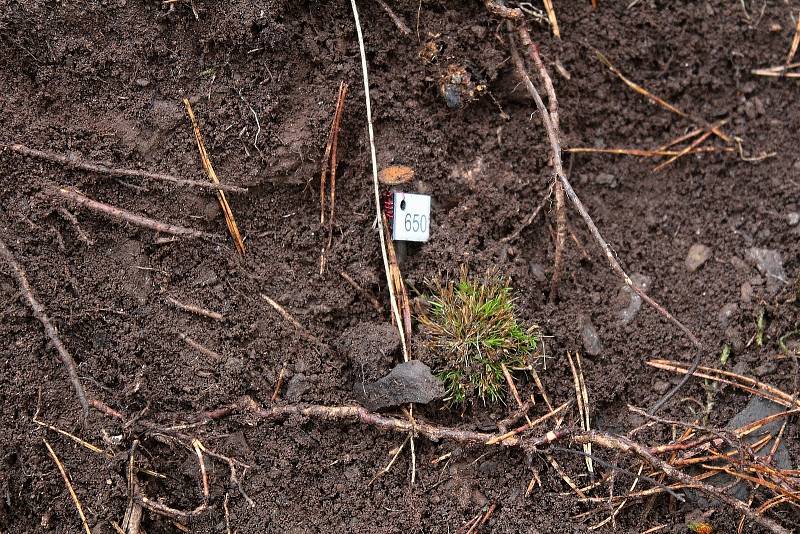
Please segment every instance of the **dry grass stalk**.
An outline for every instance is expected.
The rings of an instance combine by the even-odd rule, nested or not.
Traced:
[[[279,373],[273,393],[271,397],[271,402],[275,402],[279,399],[282,386],[285,378],[286,370],[286,363],[284,363]]]
[[[572,354],[569,351],[567,354],[570,367],[573,377],[576,394],[577,403],[581,422],[581,427],[586,431],[591,430],[588,397],[588,393],[585,385],[580,354],[576,353],[574,362]],[[592,456],[592,451],[591,442],[584,445],[585,458],[587,469],[591,475],[594,475],[594,470]]]
[[[561,38],[559,26],[554,9],[552,0],[543,0],[544,7],[546,11],[549,22],[554,36],[559,39]]]
[[[325,225],[326,186],[328,173],[330,176],[330,207],[328,237],[327,245],[322,249],[320,259],[320,275],[324,272],[326,259],[325,254],[331,247],[332,241],[335,206],[338,138],[348,85],[342,80],[339,87],[334,115],[324,153],[320,179],[320,224]]]
[[[619,155],[650,158],[663,157],[671,157],[680,156],[684,154],[691,154],[721,152],[731,152],[736,150],[731,147],[694,147],[685,152],[684,151],[666,150],[661,148],[653,150],[629,148],[603,148],[581,147],[573,147],[571,148],[565,148],[563,152],[572,153],[593,153]]]
[[[176,225],[165,223],[152,219],[103,203],[91,199],[77,191],[64,188],[60,188],[56,191],[66,199],[75,204],[113,219],[121,220],[137,226],[149,229],[154,231],[187,238],[200,238],[213,239],[219,237],[214,234]]]
[[[43,441],[49,453],[57,467],[62,477],[74,504],[80,517],[83,528],[87,534],[91,534],[81,503],[74,489],[67,473],[62,463],[56,454],[54,450],[47,440],[43,438]]]
[[[180,332],[178,336],[181,340],[185,342],[188,346],[214,361],[218,362],[223,359],[221,355],[215,351],[205,346],[184,333]]]
[[[367,121],[370,146],[376,216],[376,222],[385,227],[383,223],[378,176],[378,169],[373,127],[366,54],[362,31],[355,0],[350,0],[358,39],[364,87]],[[380,242],[385,274],[390,294],[390,303],[393,315],[398,326],[398,331],[405,361],[410,360],[408,344],[403,327],[403,321],[392,281],[392,274],[390,270],[385,234],[383,228],[378,232]]]
[[[599,523],[590,527],[590,530],[596,530],[603,527],[610,522],[612,522],[612,528],[616,528],[614,523],[616,517],[628,502],[628,498],[626,496],[622,501],[612,512],[608,517]],[[636,477],[628,490],[627,494],[633,493],[640,479],[639,476],[641,475],[645,465],[643,461],[640,466]]]
[[[658,172],[675,161],[683,156],[688,154],[695,150],[712,134],[711,130],[704,132],[704,133],[678,153],[654,168],[654,172]],[[719,127],[728,122],[727,119],[715,123],[714,127]]]
[[[797,18],[796,26],[786,61],[785,60],[786,65],[791,64],[794,58],[800,44],[800,14]]]
[[[702,366],[698,366],[697,370],[693,374],[700,378],[705,378],[737,387],[752,394],[757,395],[786,407],[796,409],[800,408],[800,400],[770,385],[742,375],[727,371]],[[675,361],[660,359],[655,359],[645,362],[650,366],[675,373],[686,374],[688,370],[686,365]]]
[[[132,177],[172,183],[178,185],[233,192],[247,192],[247,188],[220,184],[215,184],[176,177],[171,175],[138,170],[114,168],[106,164],[85,160],[79,158],[33,149],[21,144],[6,145],[8,149],[19,154],[40,159],[54,163],[73,169],[82,170],[98,174],[123,177]]]
[[[401,311],[402,321],[402,328],[406,342],[410,344],[411,336],[411,321],[410,302],[407,291],[400,268],[393,241],[392,241],[388,222],[384,214],[382,214],[383,222],[383,227],[386,232],[386,238],[387,248],[391,277],[390,282],[393,286],[398,306]]]
[[[266,295],[262,293],[261,296],[271,306],[286,320],[294,326],[300,336],[307,340],[320,345],[325,345],[322,341],[311,333],[290,313],[278,303]]]
[[[188,99],[184,99],[183,102],[192,125],[202,165],[210,180],[215,184],[219,184],[220,182],[207,153],[201,132],[190,103]],[[241,254],[245,254],[245,246],[240,234],[238,227],[227,199],[225,195],[224,191],[218,190],[216,194],[225,218],[228,229],[233,239],[237,251]]]
[[[26,272],[16,259],[4,241],[0,237],[0,255],[10,267],[13,275],[34,316],[42,325],[48,338],[57,352],[66,370],[82,409],[84,420],[88,415],[89,406],[85,392],[77,372],[77,367],[73,358],[62,342],[55,327],[50,320],[45,308],[35,296],[28,280]]]
[[[83,447],[95,453],[102,454],[110,454],[102,449],[76,436],[54,426],[44,422],[38,419],[40,409],[41,397],[41,386],[39,392],[39,398],[37,402],[37,406],[36,411],[32,418],[33,422],[43,427],[60,434],[72,440]]]

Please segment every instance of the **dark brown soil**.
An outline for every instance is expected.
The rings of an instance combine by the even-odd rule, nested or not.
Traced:
[[[388,313],[379,314],[338,275],[343,270],[388,303],[376,232],[359,54],[349,2],[205,1],[179,2],[171,9],[159,1],[4,2],[0,8],[0,141],[205,180],[181,99],[191,99],[221,180],[251,189],[229,198],[249,251],[241,259],[228,239],[157,244],[155,234],[71,208],[95,244],[87,247],[57,208],[64,204],[51,192],[55,184],[75,186],[93,198],[158,219],[224,235],[224,219],[212,193],[74,171],[7,151],[0,151],[2,238],[9,244],[56,323],[89,393],[128,414],[167,424],[248,395],[268,405],[281,367],[286,364],[287,382],[280,402],[349,403],[367,360],[383,375],[401,358],[397,352],[382,356]],[[784,62],[797,17],[784,2],[755,3],[723,2],[599,2],[555,1],[563,41],[533,21],[530,28],[555,79],[566,146],[656,147],[688,130],[690,124],[631,92],[594,57],[595,46],[626,73],[675,105],[712,121],[729,117],[728,131],[742,138],[746,154],[775,153],[771,158],[751,163],[729,153],[687,157],[656,174],[653,160],[582,155],[567,159],[574,185],[626,269],[652,278],[651,294],[691,328],[709,348],[702,364],[717,365],[722,344],[732,344],[731,367],[791,392],[796,387],[792,360],[772,360],[780,336],[798,327],[799,314],[789,286],[763,278],[744,258],[750,246],[780,250],[790,282],[800,271],[800,226],[790,224],[790,213],[800,211],[797,142],[800,125],[796,80],[754,78],[749,69]],[[587,316],[598,329],[603,351],[583,360],[595,427],[623,433],[640,423],[625,405],[651,406],[677,378],[644,365],[651,356],[691,361],[693,348],[677,329],[646,308],[629,325],[620,324],[620,286],[574,211],[570,222],[590,257],[586,259],[570,239],[560,299],[547,303],[553,255],[552,212],[536,221],[510,249],[497,246],[538,204],[551,176],[546,139],[533,105],[513,73],[503,26],[476,1],[388,1],[413,31],[404,36],[376,2],[360,1],[368,56],[379,165],[410,164],[418,174],[412,189],[434,196],[432,239],[412,249],[403,267],[409,286],[422,292],[424,278],[457,270],[463,262],[479,272],[493,265],[512,278],[522,316],[547,332],[547,367],[540,374],[555,403],[575,397],[565,351],[583,350],[580,326]],[[260,424],[239,416],[197,430],[205,445],[254,465],[243,483],[256,508],[231,489],[230,526],[237,532],[454,532],[490,502],[498,505],[482,532],[579,532],[606,516],[576,520],[587,509],[543,460],[512,451],[475,449],[417,439],[417,484],[410,488],[411,457],[405,452],[387,475],[368,485],[403,439],[361,426],[297,420]],[[167,478],[141,477],[149,496],[189,510],[201,500],[194,454],[94,412],[85,426],[64,370],[20,294],[8,267],[1,267],[0,282],[0,532],[78,532],[81,524],[61,478],[41,441],[46,436],[65,463],[94,533],[112,533],[127,504],[126,457],[132,441],[141,438],[139,462]],[[340,79],[350,84],[339,145],[336,229],[325,275],[319,275],[319,252],[327,237],[319,222],[318,173]],[[645,519],[639,505],[621,512],[617,531],[636,532],[664,523],[666,532],[684,532],[686,518],[704,511],[699,504],[660,498]],[[451,64],[464,66],[489,91],[454,111],[439,94],[439,81]],[[510,408],[473,408],[461,417],[434,406],[418,411],[427,420],[485,431]],[[213,465],[211,511],[188,524],[194,532],[224,532],[225,465]],[[41,393],[40,418],[114,452],[113,458],[95,454],[31,422]],[[722,425],[747,403],[748,396],[728,388],[720,391],[710,423]],[[261,292],[278,301],[332,349],[307,342],[260,297]],[[168,295],[225,314],[221,323],[183,312],[165,302]],[[693,243],[709,245],[713,256],[694,273],[683,262]],[[582,458],[558,452],[557,459],[579,483],[588,482]],[[710,517],[720,532],[734,532],[738,516],[718,506]],[[150,534],[177,531],[172,522],[147,513],[142,527]],[[749,344],[760,308],[768,311],[764,347]],[[693,404],[675,399],[663,414],[691,420]],[[185,345],[182,332],[222,355],[217,362]],[[678,396],[706,401],[702,380],[693,380]],[[543,486],[524,497],[532,466],[541,472]],[[800,462],[796,425],[786,435],[794,465]],[[419,53],[432,40],[440,51],[429,63]],[[785,525],[798,525],[798,516],[785,509],[776,516]],[[726,326],[718,315],[727,303],[738,304]],[[670,438],[666,429],[641,436],[656,443]],[[744,282],[754,288],[751,300],[740,298]],[[555,73],[558,60],[571,78]],[[449,452],[449,463],[430,464]]]

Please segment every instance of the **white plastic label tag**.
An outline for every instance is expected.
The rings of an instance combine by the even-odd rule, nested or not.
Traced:
[[[393,192],[393,240],[400,241],[428,242],[430,233],[430,217],[431,197],[428,195]]]

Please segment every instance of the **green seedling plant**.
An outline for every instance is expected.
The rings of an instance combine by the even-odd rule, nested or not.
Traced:
[[[503,365],[510,371],[528,368],[536,352],[539,340],[538,329],[534,326],[526,326],[517,319],[514,301],[508,280],[491,271],[478,280],[470,279],[466,269],[462,267],[459,279],[443,282],[440,278],[428,283],[431,293],[427,300],[427,307],[419,316],[424,342],[432,357],[436,375],[444,384],[446,392],[445,401],[451,406],[462,405],[477,398],[484,403],[502,401],[507,388]]]

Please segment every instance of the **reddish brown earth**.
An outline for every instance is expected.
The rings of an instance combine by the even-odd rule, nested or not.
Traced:
[[[214,195],[203,191],[75,171],[3,150],[0,154],[2,233],[51,315],[90,395],[123,412],[163,424],[179,422],[188,414],[224,405],[246,394],[268,405],[282,365],[288,372],[281,402],[350,403],[365,360],[384,375],[400,354],[381,355],[389,313],[378,313],[337,274],[344,271],[388,303],[376,233],[360,63],[352,16],[347,2],[212,1],[177,2],[172,11],[157,1],[123,0],[59,3],[30,0],[0,6],[0,141],[205,180],[181,99],[190,98],[221,180],[250,189],[229,198],[249,251],[241,259],[228,239],[156,244],[156,234],[71,208],[94,243],[87,247],[59,211],[53,185],[74,185],[93,198],[158,219],[224,235],[225,225]],[[723,343],[734,346],[729,366],[790,392],[796,390],[792,360],[773,360],[780,336],[798,327],[798,305],[790,282],[798,279],[799,227],[788,219],[800,210],[797,141],[800,124],[796,80],[753,77],[750,69],[784,62],[795,24],[789,4],[746,2],[749,18],[739,2],[598,2],[555,1],[563,40],[554,40],[544,25],[529,23],[556,84],[565,146],[654,147],[687,131],[692,124],[653,105],[627,88],[596,59],[592,47],[602,50],[620,69],[678,107],[714,122],[725,117],[750,156],[774,151],[772,158],[750,163],[730,153],[686,157],[657,174],[652,160],[590,155],[566,157],[573,184],[626,269],[652,277],[651,294],[695,332],[709,348],[701,363],[715,366]],[[434,196],[432,240],[412,250],[402,269],[413,292],[435,274],[455,273],[462,262],[478,272],[494,265],[512,278],[521,314],[549,334],[547,367],[539,372],[555,403],[575,397],[565,351],[582,350],[580,317],[591,317],[603,345],[600,355],[583,359],[595,427],[623,433],[640,423],[625,405],[651,406],[677,378],[644,365],[651,356],[691,361],[690,342],[649,308],[627,325],[619,323],[621,281],[612,274],[574,210],[568,216],[588,258],[570,240],[559,300],[547,303],[552,266],[551,207],[508,249],[498,245],[538,204],[549,182],[548,145],[534,106],[513,73],[503,24],[475,1],[387,1],[413,30],[404,36],[375,2],[360,1],[369,64],[379,165],[408,164],[418,172],[413,189]],[[194,532],[224,532],[223,495],[230,488],[230,527],[237,532],[454,532],[490,502],[498,505],[482,532],[579,532],[603,518],[573,519],[586,509],[540,456],[416,440],[417,483],[410,488],[411,457],[404,452],[389,474],[368,485],[403,437],[353,425],[293,419],[265,424],[240,415],[197,430],[204,444],[253,465],[242,483],[255,509],[227,484],[227,466],[213,463],[210,512],[187,523]],[[81,526],[63,482],[41,440],[46,436],[66,466],[94,533],[112,533],[127,504],[126,461],[133,439],[141,439],[137,461],[167,478],[141,477],[147,495],[186,510],[201,502],[194,453],[93,411],[86,424],[62,367],[4,264],[0,279],[0,532],[78,532]],[[336,226],[326,274],[317,271],[325,233],[319,224],[318,173],[340,79],[350,84],[339,146]],[[638,505],[621,512],[617,531],[638,532],[663,523],[665,532],[686,532],[685,520],[707,509],[660,498],[645,519]],[[489,91],[460,109],[449,109],[439,92],[439,81],[452,63],[466,67]],[[434,405],[417,411],[431,422],[487,431],[510,409],[475,407],[461,416]],[[770,295],[768,283],[744,258],[750,246],[779,250],[789,282]],[[277,300],[332,348],[324,350],[305,340],[258,296],[261,292]],[[710,422],[722,426],[749,398],[728,387],[720,392]],[[41,393],[40,418],[112,452],[105,458],[31,422]],[[169,295],[225,314],[222,323],[178,311],[164,300]],[[694,243],[709,245],[712,256],[698,271],[689,273],[683,261]],[[556,458],[579,483],[588,482],[582,458],[557,452]],[[720,532],[733,532],[739,516],[713,504],[711,519]],[[142,527],[147,533],[176,532],[172,522],[146,512]],[[216,362],[182,343],[179,333],[191,336],[223,356]],[[690,420],[692,403],[673,400],[662,414]],[[762,308],[767,319],[764,348],[749,343]],[[786,439],[795,466],[800,462],[796,425],[788,426]],[[706,400],[702,380],[693,380],[678,396]],[[543,486],[524,497],[532,466],[541,472]],[[774,516],[785,525],[798,525],[799,516],[785,508]],[[431,40],[441,49],[430,63],[418,53]],[[667,428],[640,437],[651,444],[671,438]],[[738,304],[726,327],[718,317],[726,303]],[[752,284],[752,298],[741,299],[741,285]],[[432,466],[431,461],[449,452],[450,462]],[[555,73],[558,60],[571,78]]]

